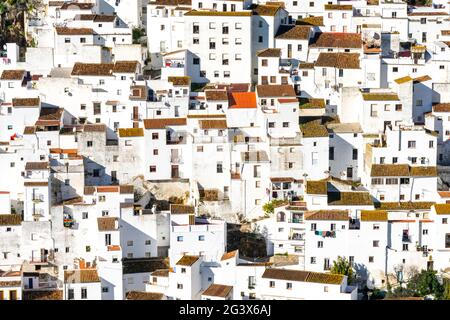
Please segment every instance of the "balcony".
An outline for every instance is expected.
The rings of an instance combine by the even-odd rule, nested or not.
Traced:
[[[304,239],[302,234],[295,233],[289,236],[289,240],[294,240],[303,241]]]
[[[301,135],[299,134],[296,135],[298,136],[291,138],[270,138],[270,145],[273,146],[285,146],[298,145],[302,145],[301,142]]]
[[[166,144],[169,145],[182,144],[186,144],[186,135],[182,134],[174,134],[176,135],[171,135],[166,137]]]
[[[64,219],[63,222],[64,227],[68,228],[72,228],[74,226],[75,222],[75,220],[71,219]]]
[[[411,243],[411,237],[407,235],[403,235],[402,238],[402,242],[406,242]]]
[[[183,159],[179,156],[171,156],[171,163],[174,164],[181,164],[183,163]]]
[[[44,196],[41,194],[37,194],[33,195],[32,201],[35,203],[39,203],[44,201]]]
[[[228,140],[226,136],[200,136],[198,137],[194,137],[193,139],[193,143],[205,144],[206,143],[226,143]]]

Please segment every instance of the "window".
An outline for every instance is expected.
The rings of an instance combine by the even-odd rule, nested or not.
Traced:
[[[102,293],[108,293],[109,292],[109,288],[107,287],[102,287]]]
[[[374,240],[373,243],[373,247],[379,247],[379,241],[378,240]]]
[[[423,235],[428,235],[428,229],[423,229],[422,232]]]
[[[336,224],[334,223],[332,223],[330,227],[331,231],[335,231],[336,229]]]
[[[199,25],[198,23],[194,23],[193,26],[193,34],[199,34]]]
[[[74,289],[68,289],[68,300],[73,300],[74,298]]]
[[[99,177],[100,175],[100,169],[94,169],[93,172],[93,177]]]
[[[198,241],[205,241],[205,236],[203,235],[199,235],[198,237]]]
[[[223,167],[222,162],[218,162],[216,167],[217,171],[217,173],[223,173]]]
[[[445,238],[445,246],[446,248],[450,248],[450,233],[446,233]]]
[[[181,273],[186,273],[186,268],[181,268]]]
[[[214,22],[210,22],[209,25],[209,29],[216,29],[216,23]]]
[[[261,43],[263,42],[263,37],[261,36],[258,37],[258,42]]]
[[[183,240],[183,236],[177,236],[177,240],[178,242],[182,242]]]
[[[343,74],[344,70],[343,69],[339,69],[339,77],[343,77]]]
[[[242,60],[242,55],[240,54],[236,54],[235,56],[235,60],[239,60],[237,61]]]
[[[91,251],[91,247],[90,246],[86,246],[85,248],[86,252],[90,252]]]
[[[310,260],[311,265],[312,264],[316,264],[316,257],[311,257]]]
[[[157,133],[152,133],[152,140],[157,140],[159,138],[159,134]]]
[[[269,287],[271,288],[275,288],[275,281],[269,281]]]
[[[292,288],[292,283],[291,282],[287,282],[286,284],[286,288],[287,290],[291,290]]]
[[[199,44],[199,38],[193,38],[193,44]]]
[[[195,65],[199,65],[200,63],[200,59],[198,58],[193,58],[193,64]]]
[[[203,146],[197,146],[197,152],[203,152]]]
[[[149,171],[152,172],[156,172],[156,166],[152,165],[154,166],[150,166]]]
[[[402,246],[402,250],[404,251],[408,251],[408,247],[409,245],[404,243]]]
[[[392,159],[392,163],[395,164],[398,162],[398,157],[393,157]]]
[[[373,256],[369,256],[369,260],[368,258],[369,262],[369,263],[373,263],[374,261],[374,257]]]
[[[92,147],[93,145],[93,141],[87,141],[87,147]]]
[[[153,155],[158,155],[158,149],[153,149]]]
[[[323,248],[323,241],[318,241],[317,246],[319,248]]]
[[[131,240],[132,241],[127,241],[127,246],[133,246],[133,241]]]
[[[447,224],[448,223],[448,219],[446,218],[442,218],[442,224]]]
[[[261,200],[259,199],[255,199],[255,205],[260,205],[261,204]]]
[[[316,223],[312,223],[311,226],[311,231],[315,231],[317,226],[316,227]]]
[[[398,72],[398,67],[393,67],[392,70],[392,72]]]
[[[228,71],[224,71],[224,76],[225,78],[229,78],[230,76],[230,72]]]
[[[66,43],[70,43],[70,41],[71,43],[70,38],[65,38],[64,41]]]
[[[398,111],[402,111],[402,104],[396,104],[395,106],[395,110]]]
[[[379,230],[380,226],[379,224],[373,224],[373,230]]]
[[[355,160],[359,159],[358,158],[358,151],[357,149],[353,149],[352,155],[352,159]]]

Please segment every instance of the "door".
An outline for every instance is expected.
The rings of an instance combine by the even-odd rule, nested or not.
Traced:
[[[427,270],[433,270],[433,261],[427,261]]]
[[[353,177],[353,169],[352,167],[348,167],[347,170],[347,177],[348,179],[352,179]]]
[[[138,113],[138,108],[139,107],[135,106],[133,108],[133,119],[134,121],[138,121],[139,120]]]
[[[13,290],[9,291],[9,300],[17,300],[17,292],[16,290]]]
[[[292,58],[292,44],[288,44],[288,58]]]
[[[111,234],[105,234],[105,245],[111,245]]]
[[[29,289],[33,289],[33,280],[34,279],[30,278],[28,280],[28,287]]]
[[[179,169],[178,165],[172,165],[171,172],[171,177],[174,178],[179,178]]]
[[[116,183],[117,181],[117,171],[111,171],[111,179],[112,183]]]

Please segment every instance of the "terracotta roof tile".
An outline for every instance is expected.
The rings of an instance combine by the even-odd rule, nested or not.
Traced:
[[[144,136],[144,129],[142,128],[119,128],[119,137],[140,137]]]
[[[450,103],[436,103],[438,104],[434,104],[432,108],[433,110],[433,112],[450,112]]]
[[[168,82],[170,82],[174,85],[172,86],[189,86],[191,82],[191,78],[188,76],[169,76],[168,78]]]
[[[114,65],[113,72],[116,73],[135,73],[138,67],[139,63],[138,61],[116,61]]]
[[[257,107],[256,94],[255,92],[231,92],[229,96],[229,109],[243,109],[252,108],[252,109]]]
[[[368,101],[398,101],[400,100],[397,94],[395,93],[378,93],[373,92],[369,93],[363,93],[362,92],[363,100]]]
[[[119,189],[120,194],[133,194],[134,192],[134,186],[132,185],[121,185],[120,184]]]
[[[57,34],[60,35],[93,35],[94,33],[93,29],[91,28],[78,28],[60,27],[56,27],[55,29]]]
[[[296,25],[300,25],[317,26],[324,26],[323,20],[323,16],[309,16],[311,17],[301,18],[303,19],[296,20]]]
[[[416,201],[418,202],[381,202],[375,203],[375,207],[380,210],[394,211],[413,210],[430,210],[431,208],[435,203],[436,202],[422,202]]]
[[[387,221],[388,219],[388,215],[387,211],[383,210],[362,210],[361,213],[361,221]]]
[[[207,101],[227,101],[228,99],[227,91],[225,90],[205,90],[205,96]]]
[[[282,8],[283,7],[278,4],[274,5],[269,4],[271,3],[266,3],[265,5],[261,4],[254,4],[250,7],[253,13],[253,15],[268,16],[274,16],[277,14],[278,10]]]
[[[227,12],[221,11],[212,11],[200,10],[202,11],[196,10],[192,10],[187,12],[183,15],[188,16],[240,16],[238,17],[247,16],[251,16],[252,13],[249,11],[225,11]]]
[[[22,220],[21,217],[21,215],[17,214],[0,214],[0,224],[1,226],[5,226],[20,225]]]
[[[85,3],[69,2],[65,2],[61,7],[62,10],[89,10],[93,8],[95,4],[91,3]]]
[[[407,177],[410,175],[409,172],[409,166],[405,164],[373,164],[372,163],[370,176],[375,177]]]
[[[64,282],[67,283],[89,283],[100,282],[100,278],[99,277],[96,269],[78,269],[80,270],[65,271],[64,274]]]
[[[186,118],[159,118],[157,119],[144,119],[144,125],[145,129],[164,129],[168,126],[182,126],[186,125]]]
[[[191,266],[196,262],[199,260],[199,256],[184,255],[176,264],[176,265],[187,266]]]
[[[366,192],[328,192],[328,206],[338,205],[342,205],[349,206],[353,205],[362,206],[368,206],[373,205],[373,201],[370,193]]]
[[[308,271],[285,269],[269,268],[265,270],[261,278],[271,279],[291,281],[306,282],[318,283],[329,284],[334,284],[338,285],[342,283],[344,277],[343,275],[326,273],[321,273]]]
[[[22,80],[25,75],[25,70],[4,70],[1,75],[0,80]]]
[[[450,204],[436,204],[434,205],[436,213],[440,215],[450,215]]]
[[[36,170],[46,170],[50,167],[49,166],[48,162],[27,162],[25,166],[25,170],[29,171]]]
[[[324,6],[325,10],[338,10],[343,11],[352,10],[353,8],[353,6],[351,5],[347,5],[329,4],[325,4]]]
[[[327,195],[327,181],[323,180],[319,181],[308,180],[310,181],[306,181],[306,193],[309,194],[316,194]]]
[[[256,87],[256,91],[259,98],[270,97],[296,97],[296,94],[292,85],[257,85]]]
[[[230,259],[236,257],[237,253],[238,255],[238,250],[233,250],[235,251],[227,252],[226,252],[222,255],[221,260],[222,261]]]
[[[324,125],[320,124],[320,120],[316,121],[310,121],[306,123],[300,125],[300,129],[304,138],[317,137],[328,137],[328,131]]]
[[[141,291],[130,291],[126,293],[126,300],[163,300],[165,294],[161,293],[145,292]]]
[[[198,120],[200,129],[225,129],[227,128],[227,124],[226,120]]]
[[[344,33],[328,32],[324,32],[316,35],[311,42],[310,47],[335,48],[362,48],[362,42],[361,35],[357,33]]]
[[[310,36],[311,31],[311,27],[309,26],[296,25],[294,26],[280,26],[276,38],[277,39],[302,40],[308,40]]]
[[[15,107],[38,107],[40,104],[40,98],[38,97],[36,98],[16,98],[12,99],[12,105]]]
[[[257,54],[258,57],[281,57],[281,49],[277,48],[266,48],[268,49],[263,49],[258,51]]]
[[[36,291],[38,290],[33,290],[31,291],[23,291],[22,295],[22,299],[25,300],[63,300],[63,291],[61,290],[42,290]]]
[[[171,204],[170,206],[170,210],[171,214],[194,214],[195,212],[194,206],[187,205]]]
[[[105,124],[85,124],[83,130],[85,132],[106,132],[106,128],[107,128]]]
[[[149,273],[152,273],[157,270],[161,271],[163,269],[168,269],[168,265],[166,260],[156,257],[151,258],[141,258],[129,259],[125,258],[122,260],[123,264],[123,274]]]
[[[316,67],[332,67],[342,69],[360,69],[360,61],[359,57],[360,57],[359,53],[343,53],[325,52],[321,52],[315,64]]]
[[[317,211],[309,211],[304,213],[305,220],[315,220],[322,221],[320,220],[326,221],[330,220],[345,221],[349,220],[349,214],[347,210],[319,210]]]
[[[211,296],[224,298],[228,296],[232,290],[233,288],[233,286],[224,285],[220,284],[212,284],[201,294],[204,296]]]
[[[74,64],[71,75],[74,76],[111,76],[113,75],[114,63],[82,63],[78,62]]]

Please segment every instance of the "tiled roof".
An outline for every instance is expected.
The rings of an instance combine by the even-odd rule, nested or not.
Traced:
[[[80,14],[75,17],[75,19],[86,21],[103,22],[115,22],[113,21],[117,18],[116,17],[115,15],[97,14]]]
[[[83,130],[85,132],[106,132],[106,128],[107,128],[105,124],[85,124]]]
[[[176,264],[176,265],[187,266],[192,266],[195,262],[199,260],[199,256],[184,255]]]
[[[404,76],[406,77],[402,77],[394,80],[397,84],[401,84],[412,81],[414,80],[409,76]]]
[[[314,63],[299,63],[299,69],[314,69]]]
[[[97,217],[98,229],[100,231],[113,231],[118,230],[117,225],[116,227],[116,222],[118,222],[118,218],[114,217],[99,217],[98,219]]]
[[[304,213],[305,220],[313,220],[322,221],[320,220],[326,221],[330,220],[345,221],[349,220],[349,215],[347,211],[348,210],[320,210],[316,211],[309,211]]]
[[[359,57],[360,57],[359,53],[343,53],[325,52],[321,52],[315,64],[316,67],[332,67],[342,69],[360,69],[360,61]]]
[[[100,282],[100,278],[99,277],[96,269],[78,269],[80,270],[65,271],[64,274],[64,282],[67,283],[89,283]]]
[[[69,9],[76,10],[89,10],[93,8],[95,4],[91,3],[85,3],[69,2],[65,2],[61,7],[62,10],[71,10]]]
[[[310,47],[335,48],[362,48],[362,42],[361,35],[357,33],[346,33],[326,32],[318,33],[311,42]]]
[[[324,125],[320,124],[320,120],[314,120],[316,121],[311,121],[300,125],[300,129],[304,138],[317,137],[328,137],[328,131]]]
[[[114,65],[113,72],[116,73],[135,73],[139,63],[138,61],[116,61]]]
[[[227,91],[225,90],[204,90],[205,94],[206,100],[211,101],[227,101],[228,99]]]
[[[236,256],[238,252],[238,250],[233,250],[235,251],[227,252],[226,252],[222,255],[221,260],[222,261],[230,259],[236,257]]]
[[[361,213],[361,221],[387,221],[388,219],[388,215],[387,211],[383,210],[362,210]]]
[[[299,40],[308,40],[310,36],[311,31],[311,27],[309,26],[296,25],[294,26],[280,26],[277,34],[276,39],[280,39]]]
[[[24,135],[30,134],[34,134],[36,131],[36,127],[34,126],[26,126],[24,129]]]
[[[155,257],[153,258],[146,258],[128,259],[126,258],[122,260],[123,266],[123,274],[148,273],[152,273],[157,270],[161,271],[161,270],[169,268],[165,260],[160,258]]]
[[[228,296],[232,290],[233,288],[233,286],[224,285],[220,284],[212,284],[201,294],[204,296],[211,296],[224,298]]]
[[[21,215],[17,214],[0,214],[0,226],[5,226],[20,225],[22,220],[21,217]]]
[[[11,287],[21,287],[22,283],[21,281],[0,281],[0,288]]]
[[[160,118],[158,119],[144,119],[144,125],[145,129],[164,129],[168,126],[182,126],[186,125],[186,118]]]
[[[306,181],[306,193],[309,194],[316,194],[327,195],[327,181],[324,180],[320,181],[321,180],[317,181],[309,180],[310,181]]]
[[[199,125],[200,129],[225,129],[227,128],[227,124],[226,120],[199,120]]]
[[[132,185],[121,185],[120,184],[119,189],[120,194],[133,194],[134,192],[134,186]]]
[[[294,90],[292,85],[257,85],[256,87],[256,91],[259,98],[270,97],[296,97],[296,94]]]
[[[274,16],[277,14],[278,10],[282,8],[280,5],[271,5],[268,3],[264,4],[266,5],[260,4],[253,4],[250,8],[252,9],[253,15],[268,16]]]
[[[450,204],[436,204],[434,205],[436,213],[442,215],[450,215]]]
[[[36,107],[40,105],[40,98],[38,97],[36,98],[13,98],[12,101],[12,105],[15,107]]]
[[[246,16],[251,16],[252,12],[248,11],[229,11],[225,12],[221,11],[204,11],[192,10],[186,13],[183,15],[188,16],[241,16],[239,17]]]
[[[151,274],[151,276],[158,277],[168,277],[169,275],[169,269],[160,269],[153,271]]]
[[[192,2],[192,0],[157,0],[153,1],[149,1],[149,4],[155,5],[172,6],[191,6]]]
[[[405,164],[373,164],[371,168],[371,177],[406,177],[410,176],[421,177],[433,177],[437,176],[437,168],[434,166],[419,166],[411,167]]]
[[[328,192],[328,205],[332,206],[333,205],[343,205],[348,206],[355,205],[362,206],[373,205],[373,201],[370,193],[366,192]]]
[[[1,75],[0,80],[22,80],[25,74],[25,70],[4,70]]]
[[[168,78],[168,82],[170,82],[174,85],[172,86],[189,86],[191,82],[191,80],[189,76],[169,76]]]
[[[171,214],[193,214],[195,213],[194,206],[187,205],[171,204],[170,206],[170,210]]]
[[[351,5],[347,5],[329,4],[325,4],[325,10],[352,10],[353,8],[353,6]]]
[[[400,100],[397,94],[395,93],[378,93],[373,92],[369,93],[363,93],[362,92],[363,100],[368,101],[398,101]]]
[[[258,57],[281,57],[281,49],[277,48],[266,48],[268,49],[263,49],[258,51],[257,54]]]
[[[43,182],[45,181],[41,182],[24,182],[24,186],[36,187],[39,186],[48,186],[48,182],[47,181]]]
[[[57,34],[60,35],[93,35],[94,33],[93,29],[91,28],[78,28],[60,27],[56,27],[55,29]]]
[[[420,202],[416,201],[418,202],[383,202],[375,203],[375,206],[377,209],[391,211],[412,210],[430,210],[431,208],[435,203],[436,202]]]
[[[119,131],[119,137],[139,137],[144,136],[144,129],[142,128],[120,128]]]
[[[22,299],[25,300],[63,300],[63,291],[61,290],[38,290],[40,291],[34,290],[30,291],[26,290],[22,292]]]
[[[74,64],[71,75],[74,76],[111,76],[113,75],[114,63],[82,63],[78,62]]]
[[[27,162],[25,166],[25,170],[29,171],[36,170],[46,170],[50,167],[49,166],[48,162]]]
[[[126,300],[161,300],[164,298],[164,294],[162,293],[147,292],[139,291],[130,291],[126,293]]]
[[[300,25],[317,26],[324,26],[323,20],[323,16],[309,16],[311,17],[301,18],[303,19],[296,20],[296,25]]]
[[[432,78],[430,76],[426,75],[423,76],[414,78],[413,81],[414,79],[414,84],[421,83],[423,82],[432,80]]]
[[[253,109],[257,107],[256,97],[256,93],[254,92],[231,92],[229,96],[229,109],[245,109],[249,108]]]
[[[327,284],[334,284],[338,285],[341,284],[344,278],[344,275],[326,273],[322,273],[307,271],[297,270],[283,269],[269,268],[264,271],[262,278],[291,281],[306,282],[318,283]]]
[[[430,12],[421,12],[420,11],[416,12],[408,13],[408,16],[448,16],[449,14],[445,12],[438,11]]]
[[[450,112],[450,103],[436,103],[438,104],[434,104],[432,108],[433,110],[433,112]]]
[[[326,127],[330,130],[335,133],[362,133],[363,131],[361,127],[360,123],[331,123],[326,125]]]

